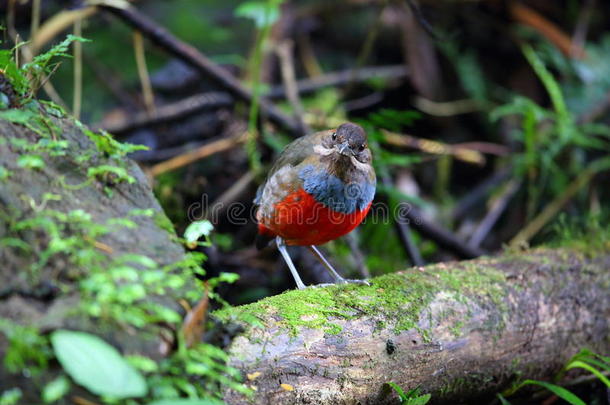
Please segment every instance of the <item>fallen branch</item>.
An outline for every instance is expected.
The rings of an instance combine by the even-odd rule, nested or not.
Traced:
[[[130,119],[125,119],[104,127],[109,132],[116,136],[139,128],[163,124],[179,120],[185,117],[207,110],[233,106],[235,100],[230,94],[223,92],[205,92],[188,97],[176,102],[157,107],[157,113],[154,117],[144,113],[138,113]],[[297,90],[299,95],[312,93],[322,88],[340,86],[344,85],[352,79],[359,82],[377,78],[385,80],[400,80],[407,76],[407,70],[402,64],[378,67],[364,67],[355,72],[355,77],[349,70],[329,73],[312,79],[304,79],[296,81]],[[284,86],[273,86],[265,96],[270,99],[283,99],[287,95]]]
[[[234,102],[234,98],[227,93],[223,92],[206,92],[186,98],[178,102],[156,107],[156,114],[151,116],[148,112],[139,112],[129,117],[125,114],[124,118],[104,127],[105,130],[114,135],[121,135],[140,128],[173,122],[203,111],[233,106]]]
[[[450,231],[437,224],[427,220],[418,209],[412,208],[403,213],[405,218],[412,226],[412,228],[419,232],[424,236],[436,242],[439,246],[452,252],[462,259],[472,259],[484,255],[484,251],[477,247],[471,246]]]
[[[216,314],[221,319],[249,319],[244,324],[245,330],[232,342],[230,363],[248,376],[247,382],[256,389],[252,402],[259,404],[319,404],[396,403],[396,397],[383,387],[386,382],[394,382],[406,390],[420,386],[423,392],[430,392],[434,401],[481,403],[520,378],[544,379],[553,375],[583,346],[602,353],[610,352],[610,322],[606,315],[610,309],[610,297],[608,293],[610,254],[604,252],[593,258],[569,249],[544,249],[458,263],[440,264],[372,279],[371,287],[350,285],[292,291],[241,307],[224,310]],[[244,399],[234,392],[227,392],[225,398],[229,404],[242,403]]]
[[[219,152],[225,151],[234,147],[245,141],[245,136],[237,136],[230,138],[221,138],[207,143],[198,148],[172,158],[166,161],[156,164],[147,171],[153,178],[163,173],[185,166]]]
[[[203,75],[209,77],[234,96],[248,103],[252,103],[253,97],[252,92],[241,84],[239,80],[204,55],[192,46],[181,41],[165,29],[132,7],[118,8],[107,6],[99,6],[115,15],[150,39],[155,45],[164,49],[169,53],[180,59],[195,69]],[[291,133],[298,135],[302,134],[299,126],[291,119],[266,100],[260,99],[260,112],[281,128]]]

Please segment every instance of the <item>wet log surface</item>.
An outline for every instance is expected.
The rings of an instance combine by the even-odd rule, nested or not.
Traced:
[[[383,385],[392,381],[406,390],[418,387],[432,395],[433,402],[468,403],[493,396],[518,378],[549,379],[583,346],[607,354],[610,349],[609,333],[610,297],[610,255],[603,253],[591,258],[570,249],[545,249],[462,262],[439,264],[373,279],[372,287],[341,286],[294,291],[218,314],[222,319],[245,319],[246,331],[232,342],[231,363],[250,376],[250,384],[257,388],[253,402],[263,404],[282,403],[359,404],[398,403],[398,398]],[[238,394],[228,392],[225,399],[232,405],[244,401]]]

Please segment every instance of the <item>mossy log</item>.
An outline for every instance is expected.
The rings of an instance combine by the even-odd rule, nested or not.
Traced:
[[[185,253],[174,232],[173,227],[156,200],[145,176],[136,163],[127,158],[109,136],[93,133],[79,123],[42,103],[33,102],[28,106],[17,109],[0,111],[0,264],[0,321],[33,329],[42,334],[61,328],[83,330],[100,335],[126,353],[138,353],[155,358],[163,357],[159,349],[169,332],[162,322],[155,322],[155,309],[179,312],[178,300],[184,297],[184,288],[160,287],[149,293],[153,285],[127,281],[118,271],[135,273],[138,279],[145,270],[158,273],[185,259]],[[19,386],[24,394],[23,403],[39,403],[39,388],[58,372],[56,363],[45,367],[46,362],[36,359],[32,362],[39,371],[37,378],[27,378],[30,355],[11,348],[10,338],[16,327],[12,326],[0,330],[0,359],[6,359],[12,349],[12,358],[23,356],[22,370],[11,370],[0,363],[0,391]],[[106,288],[111,286],[116,294],[110,298]],[[48,352],[46,347],[41,347],[41,356]],[[133,322],[148,317],[150,322]],[[136,315],[128,319],[130,309]]]
[[[585,347],[606,354],[610,353],[610,253],[586,254],[569,249],[542,249],[464,262],[439,264],[405,271],[373,279],[370,287],[349,285],[293,291],[252,304],[217,313],[222,320],[242,320],[245,331],[232,342],[230,364],[242,370],[256,390],[252,402],[259,404],[361,404],[398,403],[397,396],[383,383],[394,382],[406,390],[418,387],[424,392],[432,394],[433,402],[470,403],[492,396],[520,378],[549,379],[580,349]],[[233,392],[227,392],[226,401],[232,404],[242,403],[244,398]]]

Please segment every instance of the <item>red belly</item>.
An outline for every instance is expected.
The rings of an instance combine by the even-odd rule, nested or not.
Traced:
[[[317,201],[310,195],[302,189],[289,195],[281,202],[275,205],[272,217],[268,218],[259,218],[259,233],[266,236],[281,236],[288,245],[319,245],[335,239],[350,232],[361,223],[369,211],[371,204],[370,202],[365,209],[348,214],[333,211]]]

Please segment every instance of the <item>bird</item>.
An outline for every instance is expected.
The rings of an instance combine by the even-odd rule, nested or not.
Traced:
[[[256,247],[262,249],[274,239],[278,249],[286,263],[299,289],[306,288],[285,246],[306,246],[329,272],[335,283],[340,284],[350,283],[369,284],[363,280],[346,280],[338,273],[317,247],[351,232],[363,221],[370,209],[374,198],[376,186],[376,176],[366,134],[362,127],[347,121],[335,129],[325,130],[300,137],[286,146],[280,154],[268,173],[266,179],[258,189],[254,202],[256,209],[255,217],[258,224]]]

